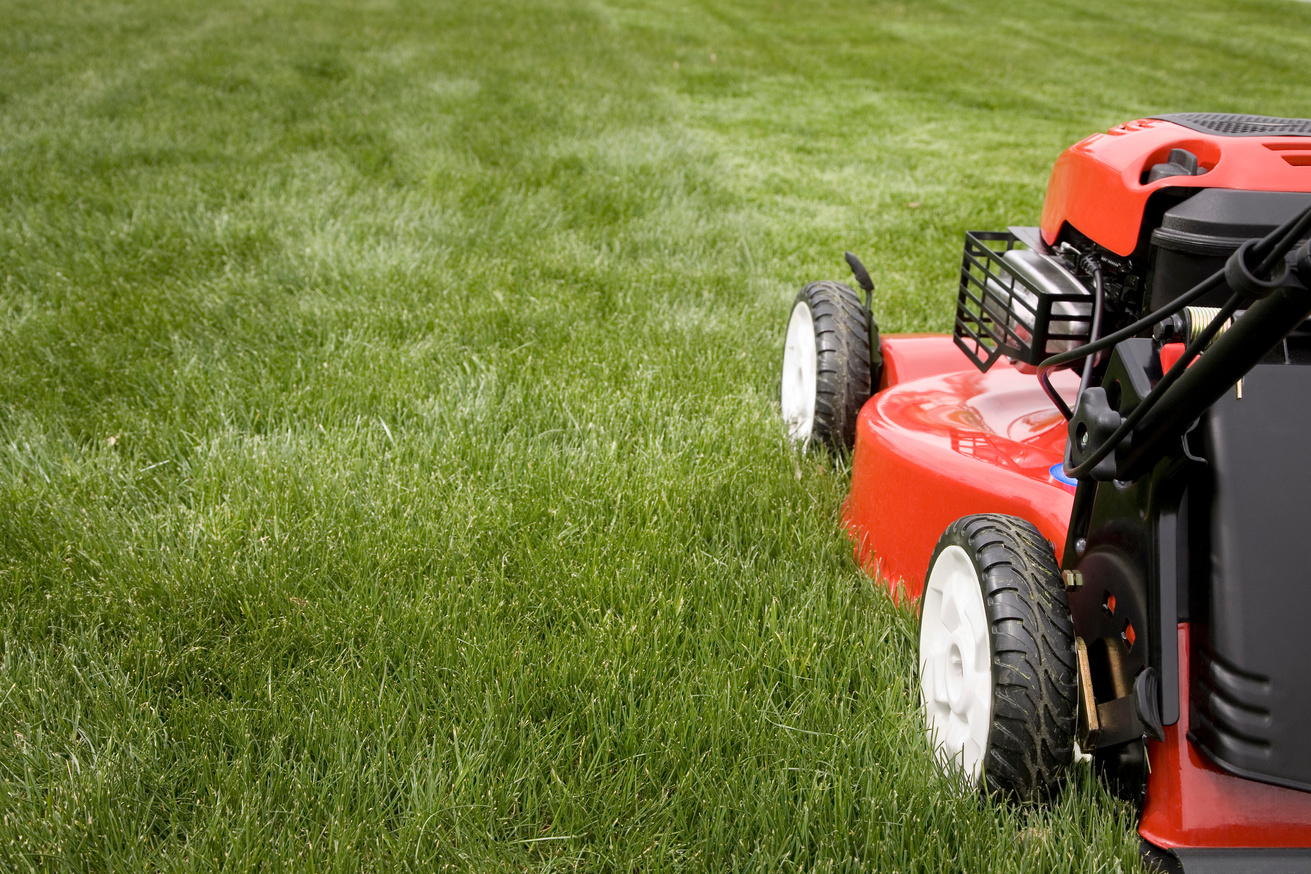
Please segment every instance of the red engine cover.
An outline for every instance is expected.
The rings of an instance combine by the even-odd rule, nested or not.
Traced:
[[[1229,136],[1209,134],[1160,119],[1141,119],[1114,127],[1104,134],[1094,134],[1064,151],[1054,165],[1043,207],[1041,229],[1045,242],[1054,245],[1063,226],[1067,224],[1114,253],[1128,257],[1136,248],[1148,198],[1163,188],[1221,188],[1247,190],[1311,192],[1311,138],[1304,136]],[[1166,161],[1170,151],[1176,148],[1191,151],[1208,172],[1199,176],[1173,176],[1146,185],[1141,181],[1152,166]]]

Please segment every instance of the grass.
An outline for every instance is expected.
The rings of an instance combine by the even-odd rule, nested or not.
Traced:
[[[1137,866],[1130,815],[1083,773],[1051,807],[1023,810],[990,805],[933,774],[914,712],[912,619],[855,568],[836,521],[848,471],[823,456],[793,453],[775,416],[774,380],[787,306],[802,280],[842,275],[841,251],[862,253],[879,281],[875,307],[885,330],[946,330],[962,230],[1035,222],[1054,155],[1085,134],[1146,113],[1198,109],[1307,116],[1311,8],[1284,2],[1044,3],[492,0],[482,3],[8,2],[0,37],[0,861],[5,870],[867,870],[1123,871]]]

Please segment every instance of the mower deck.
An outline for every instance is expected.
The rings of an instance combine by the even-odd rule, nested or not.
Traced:
[[[1053,475],[1063,460],[1067,424],[1032,376],[1002,362],[982,374],[947,335],[887,335],[880,340],[884,366],[882,387],[862,409],[858,420],[851,491],[844,508],[844,522],[856,544],[856,561],[891,584],[904,586],[905,595],[918,599],[933,548],[943,530],[958,518],[975,513],[1003,513],[1029,520],[1053,543],[1057,556],[1063,552],[1075,488]],[[1073,399],[1078,379],[1074,374],[1063,371],[1052,380],[1065,397]]]

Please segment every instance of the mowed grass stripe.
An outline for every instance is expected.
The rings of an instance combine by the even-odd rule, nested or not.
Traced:
[[[0,36],[0,867],[16,870],[200,869],[425,870],[1129,870],[1137,863],[1129,815],[1083,773],[1049,809],[996,808],[934,776],[915,717],[913,618],[853,567],[837,519],[848,476],[841,463],[789,449],[774,411],[775,371],[787,305],[802,280],[841,275],[840,252],[854,248],[876,269],[878,317],[889,330],[946,329],[961,230],[1036,221],[1047,172],[1059,148],[1097,128],[1146,112],[1198,108],[1306,115],[1296,58],[1307,49],[1293,4],[1015,4],[559,3],[8,3]]]

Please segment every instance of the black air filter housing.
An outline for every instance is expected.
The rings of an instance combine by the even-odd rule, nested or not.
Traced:
[[[1151,234],[1150,310],[1155,310],[1170,302],[1224,266],[1228,257],[1247,239],[1263,236],[1311,205],[1311,193],[1248,191],[1221,189],[1204,189],[1165,212],[1161,224]],[[1205,306],[1221,306],[1231,293],[1227,286],[1222,285],[1196,303]]]

